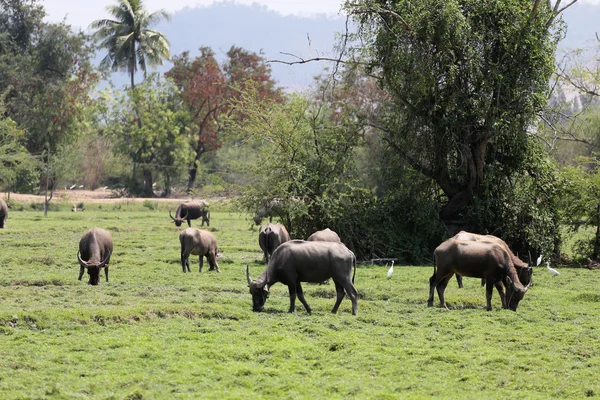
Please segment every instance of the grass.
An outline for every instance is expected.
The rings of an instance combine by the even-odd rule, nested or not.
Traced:
[[[485,312],[485,294],[477,279],[465,279],[465,288],[458,290],[454,279],[445,294],[452,310],[438,308],[426,306],[431,267],[397,267],[391,280],[386,279],[386,266],[358,266],[355,283],[360,295],[358,316],[351,316],[350,300],[344,299],[337,315],[329,313],[336,299],[333,285],[303,285],[314,314],[308,316],[298,301],[296,313],[288,314],[287,286],[275,285],[263,313],[253,313],[244,270],[248,264],[254,278],[264,269],[255,231],[245,215],[211,209],[211,228],[219,243],[221,273],[198,272],[197,256],[190,274],[180,272],[178,230],[173,226],[163,205],[153,209],[141,206],[87,206],[85,212],[52,211],[47,218],[29,209],[11,213],[7,228],[0,233],[0,399],[47,398],[52,399],[265,398],[509,398],[579,398],[600,396],[600,291],[599,271],[564,269],[555,279],[543,268],[535,269],[533,286],[515,312],[500,309],[500,300],[494,292],[493,312]],[[77,245],[82,233],[95,225],[110,230],[116,245],[110,268],[110,282],[93,287],[78,279]]]

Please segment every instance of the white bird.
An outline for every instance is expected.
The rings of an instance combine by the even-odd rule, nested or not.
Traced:
[[[80,185],[79,188],[82,189],[84,188],[84,185]]]
[[[72,187],[71,185],[69,189],[72,190],[76,187],[76,184],[73,184]]]
[[[547,269],[551,272],[553,276],[558,276],[560,274],[557,270],[552,268],[549,266],[549,262],[547,262]]]
[[[541,264],[542,260],[542,255],[541,253],[536,262],[536,266],[539,266]]]
[[[392,259],[392,263],[391,266],[388,271],[387,274],[388,279],[391,278],[391,277],[393,273],[394,262]]]

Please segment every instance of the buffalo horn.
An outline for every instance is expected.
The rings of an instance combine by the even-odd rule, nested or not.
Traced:
[[[101,268],[105,266],[111,254],[111,251],[109,250],[107,250],[107,253],[104,260],[98,265],[98,268]]]
[[[88,266],[87,262],[83,261],[80,256],[80,252],[79,249],[77,255],[79,263],[82,267],[87,268]]]
[[[173,221],[175,221],[175,217],[174,219],[171,214],[171,210],[169,210],[169,215]]]
[[[248,284],[248,286],[250,286],[252,282],[252,279],[250,277],[249,270],[249,266],[247,265],[246,273]]]

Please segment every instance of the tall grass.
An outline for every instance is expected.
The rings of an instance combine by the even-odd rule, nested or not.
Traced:
[[[304,285],[306,297],[314,312],[308,316],[300,304],[294,314],[286,313],[289,303],[286,286],[275,285],[263,313],[253,313],[244,271],[247,264],[254,278],[264,269],[256,233],[245,214],[211,211],[211,228],[219,243],[221,273],[198,271],[197,256],[191,273],[181,273],[178,234],[162,204],[153,209],[139,205],[134,208],[88,205],[85,212],[52,211],[46,219],[38,211],[11,212],[7,229],[0,231],[0,399],[35,398],[149,398],[425,398],[582,398],[600,395],[600,299],[598,270],[564,269],[555,279],[543,268],[535,269],[533,285],[515,313],[503,309],[495,292],[492,312],[485,312],[485,294],[477,279],[465,279],[465,289],[457,289],[454,279],[445,294],[451,310],[426,305],[431,267],[397,267],[391,279],[386,279],[386,266],[358,266],[355,284],[360,294],[358,317],[351,316],[350,300],[344,299],[337,315],[329,313],[335,301],[334,285]],[[115,245],[108,282],[92,287],[78,280],[77,245],[82,234],[94,225],[111,231]]]

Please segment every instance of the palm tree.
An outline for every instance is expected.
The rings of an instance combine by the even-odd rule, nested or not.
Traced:
[[[163,34],[155,30],[148,29],[153,25],[163,19],[170,20],[170,14],[164,9],[151,14],[144,8],[143,0],[117,0],[117,4],[107,6],[106,10],[115,20],[103,19],[95,21],[89,27],[96,30],[92,37],[98,42],[100,47],[107,49],[108,53],[101,63],[102,67],[110,67],[113,71],[124,70],[130,74],[132,90],[134,87],[134,76],[139,66],[146,78],[147,67],[162,65],[164,59],[170,59],[169,42]]]

